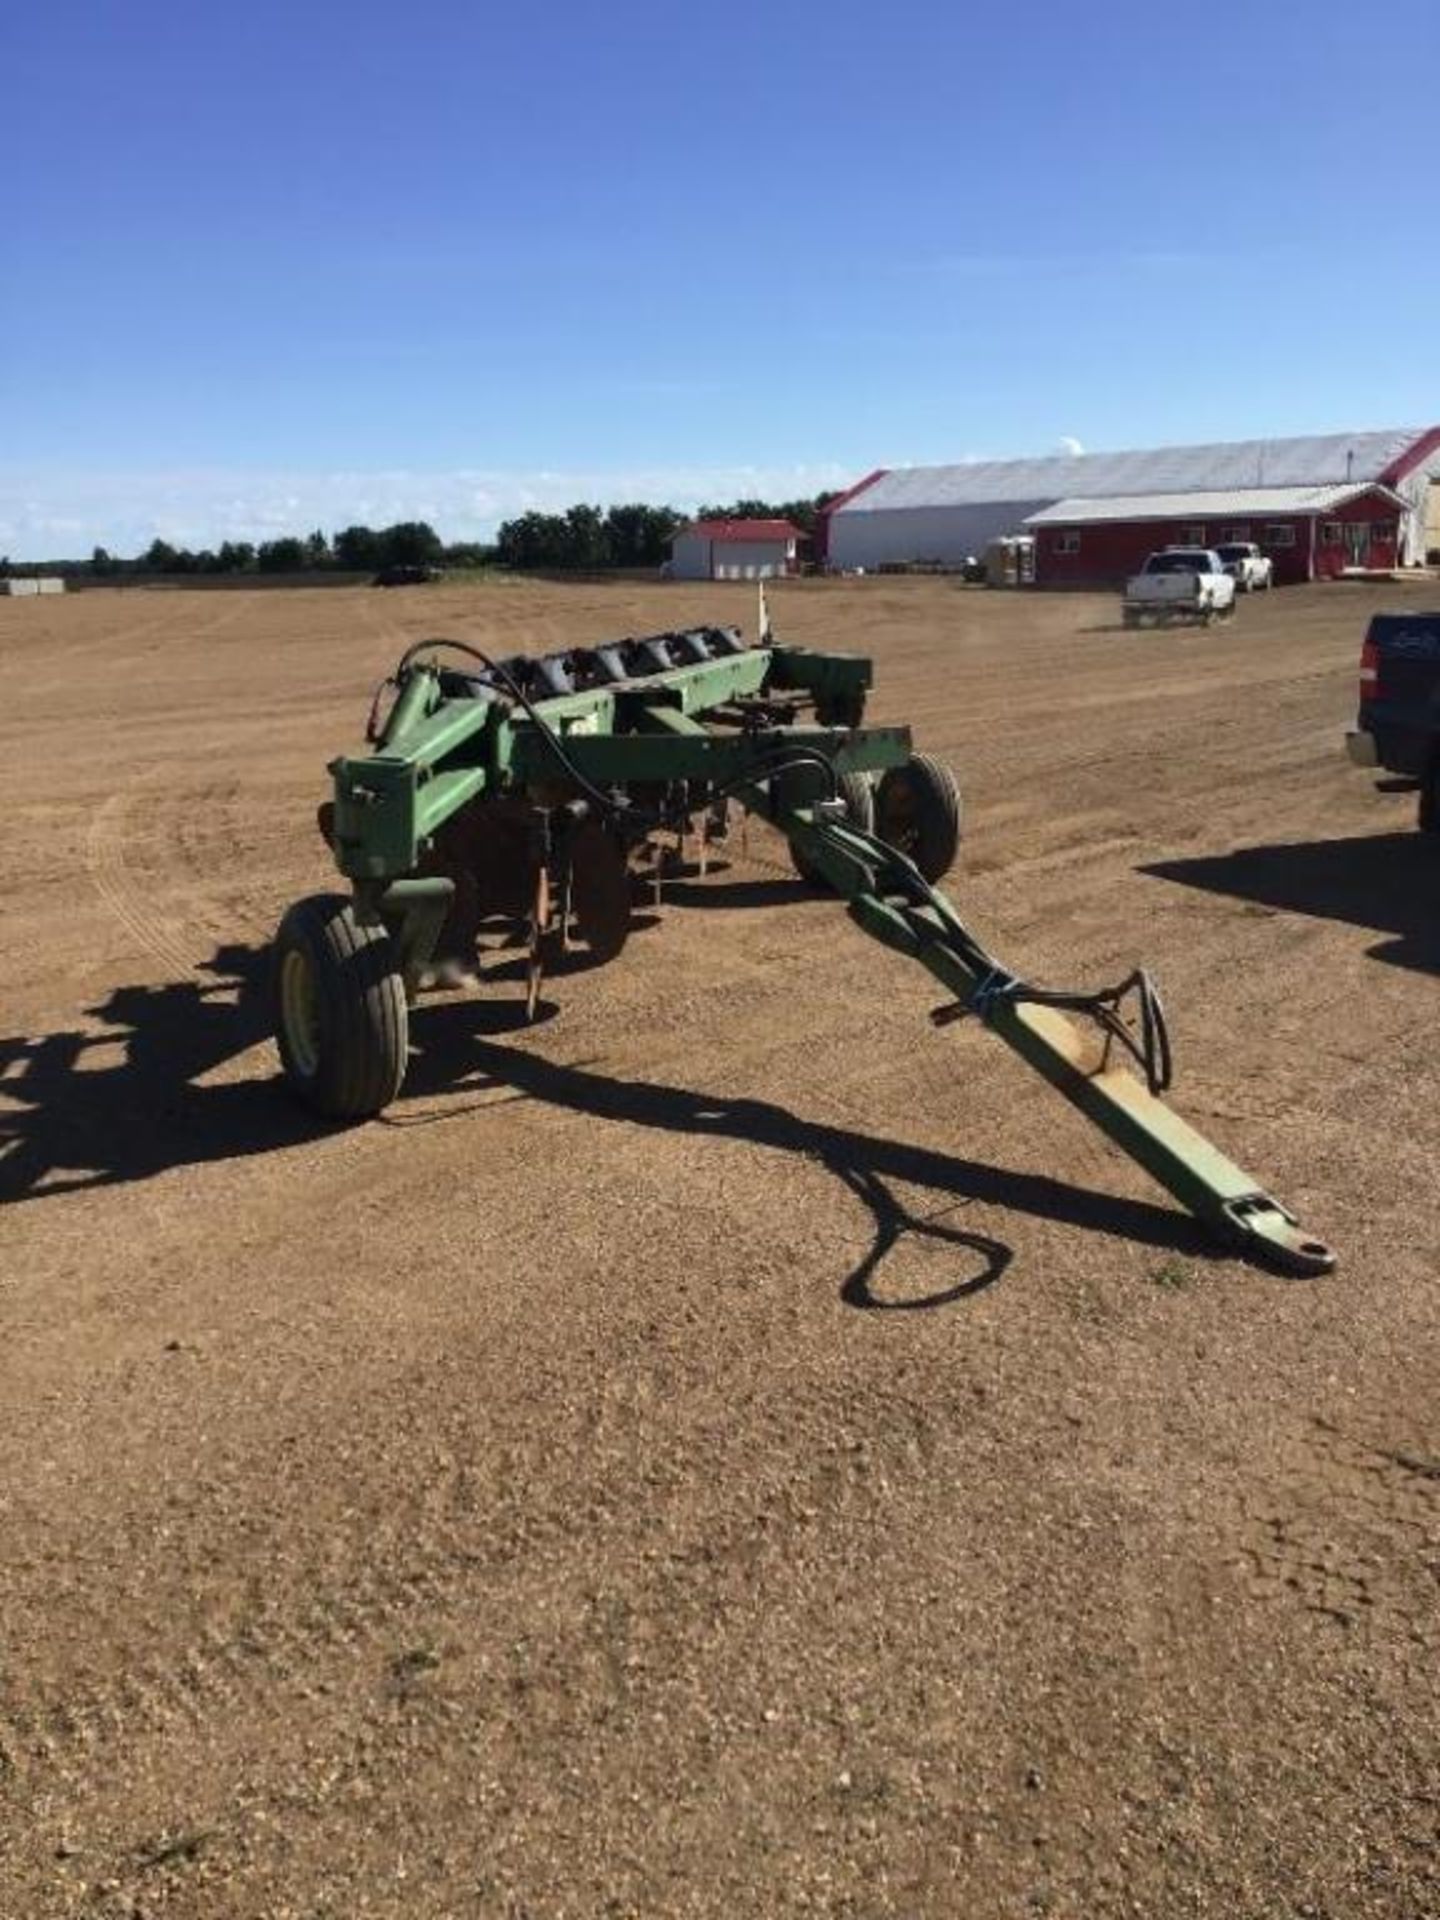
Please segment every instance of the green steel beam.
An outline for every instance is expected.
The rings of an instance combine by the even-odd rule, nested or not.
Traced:
[[[743,652],[623,683],[622,699],[643,706],[664,702],[678,706],[683,713],[694,714],[722,705],[738,697],[758,693],[765,684],[771,668],[772,654],[770,649],[752,648]],[[544,710],[548,720],[550,711],[548,704]]]
[[[866,933],[925,967],[953,995],[959,1008],[982,1013],[990,1028],[1223,1241],[1288,1272],[1312,1274],[1331,1270],[1336,1256],[1238,1167],[1116,1060],[1103,1031],[1052,1007],[1016,998],[980,996],[983,981],[970,962],[968,933],[947,897],[926,882],[908,859],[872,836],[804,807],[784,814],[779,822],[807,859],[845,897],[851,917]]]
[[[771,666],[766,690],[805,691],[815,696],[820,719],[826,723],[849,712],[858,724],[866,696],[874,680],[871,660],[861,656],[816,653],[799,647],[777,646],[771,649]]]
[[[903,764],[911,754],[908,728],[863,729],[777,728],[758,733],[712,733],[702,728],[696,731],[650,731],[625,734],[568,735],[564,743],[566,756],[587,781],[606,788],[627,783],[710,782],[721,786],[766,777],[767,764],[784,759],[787,748],[821,753],[839,772],[872,771]],[[523,781],[557,777],[558,764],[551,746],[536,730],[517,727],[511,749],[510,768]]]
[[[709,730],[698,716],[765,688],[776,659],[783,659],[787,684],[810,684],[838,698],[868,683],[868,662],[843,656],[803,655],[795,650],[759,648],[659,674],[535,702],[534,709],[583,780],[603,787],[688,781],[728,787],[766,777],[767,767],[794,747],[821,754],[840,772],[876,771],[903,763],[911,749],[906,728],[856,730],[846,726]],[[567,782],[551,740],[523,706],[504,697],[445,697],[437,670],[418,662],[405,677],[376,753],[331,762],[334,796],[333,844],[339,869],[356,882],[398,878],[414,871],[431,837],[456,812],[480,795]],[[744,803],[765,812],[764,794],[747,785]]]

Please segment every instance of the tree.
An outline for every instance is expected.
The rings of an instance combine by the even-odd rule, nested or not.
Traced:
[[[742,499],[732,505],[715,507],[708,506],[701,508],[698,518],[707,520],[714,519],[767,519],[780,517],[781,510],[770,503],[756,499]]]
[[[371,528],[352,525],[336,535],[333,544],[334,559],[337,566],[348,571],[374,571],[379,564],[379,538]]]
[[[330,564],[331,552],[329,540],[322,530],[317,529],[308,536],[304,544],[305,564],[307,568],[322,568]]]
[[[485,567],[497,557],[495,547],[478,542],[453,542],[444,547],[443,559],[445,566],[452,568],[475,569]]]
[[[180,556],[175,548],[157,536],[142,557],[140,564],[144,570],[159,573],[167,573],[176,571]]]
[[[398,566],[407,565],[430,566],[439,564],[444,555],[443,541],[426,522],[397,523],[382,530],[377,537],[377,564],[381,566]]]
[[[838,497],[832,493],[813,498],[783,502],[773,509],[774,517],[786,519],[805,535],[813,534],[819,510],[824,501]]]
[[[776,503],[755,499],[743,499],[726,507],[703,507],[697,517],[704,519],[784,519],[790,521],[799,531],[808,535],[812,533],[819,513],[828,503],[840,496],[834,489],[812,497]]]
[[[269,542],[261,543],[257,551],[257,561],[260,572],[288,572],[301,570],[305,564],[305,547],[300,539],[293,537],[282,537]]]
[[[565,564],[567,525],[563,516],[541,514],[532,510],[518,519],[502,524],[497,533],[497,556],[503,565],[520,571],[560,567]]]
[[[495,555],[502,564],[519,570],[598,571],[617,565],[650,564],[646,559],[634,560],[624,557],[655,543],[658,523],[642,522],[637,516],[661,515],[667,523],[674,520],[668,509],[631,508],[611,509],[608,515],[592,504],[576,503],[563,516],[533,512],[500,526]]]
[[[90,573],[99,578],[114,576],[119,570],[119,564],[105,548],[97,545],[93,550],[89,565]]]
[[[611,564],[603,517],[599,508],[591,505],[577,504],[569,509],[565,517],[565,552],[564,565],[579,570],[599,570]]]
[[[667,557],[670,543],[681,517],[668,507],[658,508],[638,503],[611,507],[605,517],[605,532],[610,564],[617,567],[634,568],[656,566]]]

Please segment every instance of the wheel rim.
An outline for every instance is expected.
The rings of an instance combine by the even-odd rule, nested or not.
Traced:
[[[908,856],[912,856],[919,842],[920,828],[917,798],[910,780],[896,779],[889,784],[882,800],[883,820],[878,823],[881,827],[881,837],[889,844]]]
[[[288,1050],[297,1071],[304,1077],[314,1077],[318,1067],[320,1039],[318,1001],[313,969],[309,956],[302,949],[292,948],[283,957],[280,980],[281,1015]]]

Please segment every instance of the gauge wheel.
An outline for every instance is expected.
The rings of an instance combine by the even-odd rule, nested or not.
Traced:
[[[874,789],[864,773],[848,772],[836,775],[835,796],[844,803],[846,823],[868,834],[874,830]],[[797,842],[792,840],[789,844],[792,863],[798,876],[810,886],[827,891],[833,890],[823,873],[802,853]]]
[[[918,753],[901,766],[889,769],[882,777],[876,795],[876,832],[880,838],[910,859],[927,881],[934,883],[952,868],[958,851],[962,819],[962,804],[958,781],[946,763]]]
[[[295,1095],[324,1118],[356,1121],[377,1115],[399,1093],[408,1056],[408,1016],[404,984],[392,938],[383,926],[367,926],[357,918],[352,902],[343,896],[317,895],[297,901],[284,916],[273,942],[271,988],[274,1031],[286,1082]]]

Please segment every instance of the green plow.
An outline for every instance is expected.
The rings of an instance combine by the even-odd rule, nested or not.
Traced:
[[[988,954],[935,883],[953,866],[960,835],[960,791],[947,767],[913,750],[909,728],[863,726],[870,661],[774,644],[762,599],[761,642],[748,646],[736,629],[705,627],[496,662],[464,640],[425,641],[409,649],[376,697],[367,731],[373,751],[332,762],[333,798],[319,809],[319,826],[351,891],[300,900],[285,915],[274,942],[273,1009],[282,1068],[293,1091],[322,1116],[351,1122],[376,1115],[399,1093],[407,1066],[410,1009],[427,987],[472,983],[494,953],[523,957],[527,1008],[534,1014],[546,967],[577,946],[603,962],[622,952],[637,896],[663,885],[666,858],[692,848],[701,871],[739,808],[769,820],[785,835],[798,875],[840,899],[861,931],[928,970],[950,997],[932,1016],[937,1025],[975,1016],[1145,1169],[1223,1245],[1287,1273],[1314,1275],[1334,1267],[1335,1254],[1164,1102],[1172,1068],[1163,1006],[1143,971],[1102,992],[1056,992],[1030,984]]]

